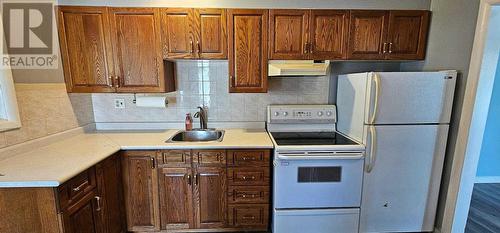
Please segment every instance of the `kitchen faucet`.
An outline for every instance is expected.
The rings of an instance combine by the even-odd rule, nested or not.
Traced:
[[[201,109],[193,115],[195,116],[193,117],[201,119],[200,120],[200,129],[205,130],[207,129],[207,125],[208,121],[206,111],[204,107],[199,106],[198,108]]]

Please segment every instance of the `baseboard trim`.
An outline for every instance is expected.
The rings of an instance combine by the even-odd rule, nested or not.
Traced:
[[[500,176],[483,176],[479,177],[476,177],[475,179],[475,183],[500,183]]]

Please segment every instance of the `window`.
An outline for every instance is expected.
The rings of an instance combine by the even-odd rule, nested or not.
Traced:
[[[12,73],[10,69],[0,69],[0,132],[21,127],[21,124],[18,109],[13,80]]]

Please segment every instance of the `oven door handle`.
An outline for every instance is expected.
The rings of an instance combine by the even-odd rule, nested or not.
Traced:
[[[320,155],[315,155],[297,156],[293,155],[289,156],[285,155],[281,155],[277,154],[279,159],[288,160],[358,160],[364,158],[363,154],[353,155],[343,154],[345,155],[339,154],[330,156]]]

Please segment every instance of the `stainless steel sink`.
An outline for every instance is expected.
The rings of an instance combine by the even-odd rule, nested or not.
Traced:
[[[224,134],[224,130],[207,129],[205,130],[200,129],[197,129],[189,131],[185,131],[183,130],[178,132],[172,137],[165,142],[194,142],[215,141],[222,141]]]

